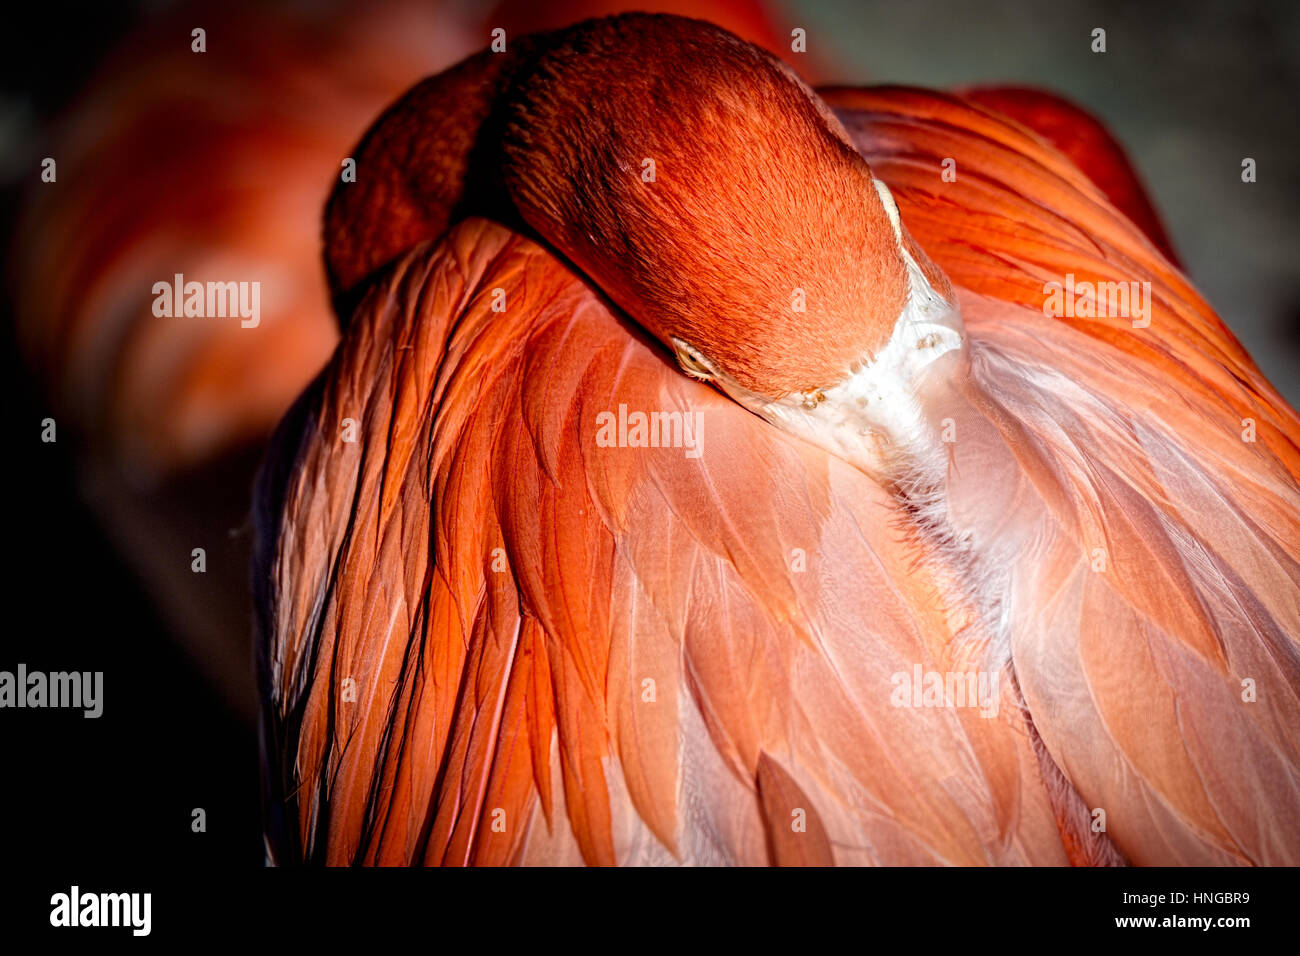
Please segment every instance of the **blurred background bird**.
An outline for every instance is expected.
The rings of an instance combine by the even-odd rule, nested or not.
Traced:
[[[488,14],[430,4],[399,4],[360,14],[345,7],[174,11],[160,22],[149,21],[101,70],[93,92],[68,114],[49,152],[59,156],[61,189],[31,189],[11,259],[21,348],[60,422],[79,447],[81,489],[163,612],[167,630],[181,638],[235,713],[250,719],[253,709],[247,640],[248,483],[270,428],[328,357],[338,336],[321,270],[316,223],[339,163],[368,121],[412,82],[483,46],[489,27],[501,23],[511,35],[608,11],[598,6],[549,10],[545,17],[508,6]],[[1015,86],[964,91],[967,98],[1027,127],[1067,156],[1174,262],[1172,244],[1114,141],[1086,115],[1053,98]],[[791,55],[790,29],[817,15],[850,29],[865,20],[832,10],[725,5],[693,11],[785,55],[808,79],[883,77],[948,84],[1035,70],[1033,56],[1018,67],[960,64],[918,76],[875,36],[836,57],[829,44],[812,44],[812,56]],[[268,293],[261,334],[252,337],[236,326],[163,322],[150,314],[144,289],[160,276],[231,272],[262,279]],[[1230,290],[1222,299],[1237,331],[1254,332],[1245,320],[1287,309],[1288,267],[1274,268],[1266,256],[1284,255],[1289,237],[1262,243],[1258,275],[1272,279],[1241,289],[1242,270],[1224,269],[1217,239],[1178,224],[1203,214],[1175,201],[1174,233],[1194,275]],[[213,41],[202,58],[177,38],[201,19]],[[206,578],[190,572],[189,550],[204,544],[212,558]],[[909,228],[920,235],[904,190],[898,201]],[[1157,190],[1181,188],[1176,172],[1156,178]],[[1104,103],[1110,93],[1084,80],[1082,90]],[[1257,202],[1248,196],[1228,203],[1233,216]],[[1285,370],[1286,348],[1261,353]],[[1123,53],[1111,58],[1121,73],[1132,68]],[[1274,378],[1285,389],[1294,378],[1285,373]]]

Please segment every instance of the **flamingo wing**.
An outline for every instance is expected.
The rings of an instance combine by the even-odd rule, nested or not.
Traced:
[[[332,363],[282,427],[262,491],[261,622],[272,806],[284,808],[277,858],[390,863],[841,862],[1064,863],[1053,808],[1018,711],[900,707],[890,675],[943,668],[955,622],[937,599],[942,572],[919,566],[905,515],[891,496],[844,462],[781,433],[680,371],[547,250],[503,227],[473,218],[407,255],[361,304]],[[606,447],[598,421],[621,408],[694,421],[695,447]]]
[[[1026,87],[1010,86],[981,86],[960,91],[961,98],[1014,120],[1032,130],[1065,155],[1100,188],[1110,201],[1147,235],[1160,251],[1174,264],[1180,264],[1158,213],[1125,151],[1108,129],[1087,111],[1054,93]]]
[[[1057,765],[1120,850],[1136,863],[1293,863],[1300,858],[1300,834],[1290,822],[1300,808],[1300,643],[1300,464],[1296,444],[1300,423],[1210,308],[1146,235],[1065,157],[1018,125],[955,98],[913,90],[836,91],[829,98],[875,172],[891,185],[910,232],[955,284],[972,343],[974,375],[986,397],[981,414],[957,423],[949,490],[975,538],[1002,555],[1006,574],[985,584],[1005,592],[1009,654],[1035,728]],[[1149,283],[1149,325],[1109,315],[1045,315],[1046,284],[1068,273],[1080,282]],[[955,183],[940,180],[943,158],[959,156]]]

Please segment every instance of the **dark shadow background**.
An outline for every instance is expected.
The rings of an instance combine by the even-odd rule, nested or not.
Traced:
[[[1300,42],[1300,5],[1292,2],[1137,4],[1116,0],[1089,2],[829,2],[783,3],[789,21],[807,27],[810,44],[826,44],[843,80],[950,86],[985,81],[1018,81],[1051,87],[1094,111],[1115,130],[1147,182],[1192,278],[1245,343],[1277,388],[1294,403],[1300,398],[1300,249],[1295,110]],[[10,305],[0,301],[0,383],[9,433],[4,466],[8,511],[0,669],[104,670],[105,711],[98,721],[67,711],[0,710],[0,742],[6,772],[0,796],[5,858],[15,867],[42,861],[160,865],[261,864],[256,740],[253,722],[210,686],[201,667],[178,647],[139,584],[122,565],[80,494],[81,483],[69,441],[42,445],[39,422],[49,411],[14,350]],[[0,58],[0,237],[21,244],[10,228],[20,191],[38,176],[42,128],[65,104],[115,41],[137,20],[173,5],[153,2],[100,5],[41,3],[5,27]],[[1242,185],[1239,166],[1244,155],[1258,160],[1259,182]],[[1091,29],[1107,28],[1109,53],[1089,52]],[[198,806],[207,812],[207,833],[192,834],[189,814]],[[245,488],[225,489],[237,503]]]
[[[81,864],[120,867],[261,865],[256,727],[233,710],[176,643],[135,577],[125,568],[84,500],[70,433],[53,445],[40,442],[40,422],[50,412],[15,350],[11,303],[0,299],[0,390],[12,432],[3,470],[8,510],[3,595],[7,616],[0,640],[0,670],[12,671],[20,661],[33,671],[104,671],[104,712],[98,719],[85,719],[79,710],[0,710],[0,748],[5,769],[0,804],[5,859],[12,869],[55,866],[75,879]],[[0,242],[22,243],[10,230],[22,189],[39,166],[42,125],[62,110],[117,39],[160,4],[50,4],[25,9],[22,28],[8,15],[0,51]],[[207,833],[191,832],[191,811],[205,809]]]

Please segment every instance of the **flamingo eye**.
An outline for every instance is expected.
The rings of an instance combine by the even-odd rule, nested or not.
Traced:
[[[712,380],[715,376],[716,372],[713,366],[698,350],[681,340],[674,337],[672,340],[677,360],[681,368],[689,375],[702,381]]]

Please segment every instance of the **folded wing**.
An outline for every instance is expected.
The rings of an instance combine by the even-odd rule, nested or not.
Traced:
[[[500,227],[472,219],[408,256],[363,302],[332,364],[282,429],[266,480],[262,561],[271,585],[261,604],[272,806],[284,808],[277,858],[376,863],[639,862],[1063,862],[1064,855],[1025,729],[1011,708],[986,718],[975,708],[899,706],[893,674],[945,669],[952,628],[894,499],[847,465],[781,434],[710,389],[688,379],[546,250]],[[659,415],[658,447],[643,447],[617,424],[622,415]]]

